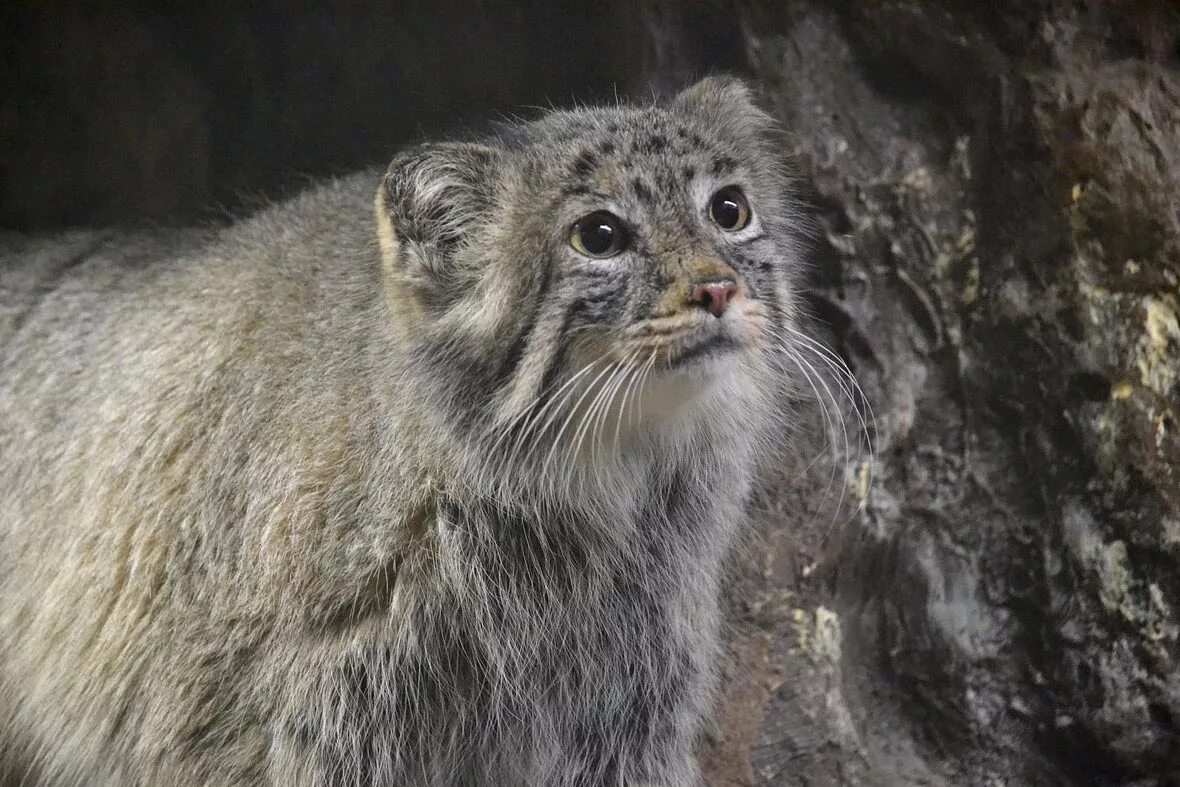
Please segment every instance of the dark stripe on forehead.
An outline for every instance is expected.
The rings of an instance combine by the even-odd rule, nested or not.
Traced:
[[[654,195],[649,187],[645,184],[641,178],[636,177],[631,181],[632,188],[638,200],[643,203],[650,206],[654,201]]]
[[[582,178],[589,177],[598,166],[598,160],[596,155],[592,151],[586,150],[580,153],[573,163],[573,169],[575,174]]]
[[[735,160],[728,156],[719,156],[712,162],[711,173],[714,177],[720,177],[721,175],[733,172],[736,168],[737,164]]]
[[[563,188],[561,192],[561,197],[582,196],[587,195],[592,193],[592,189],[586,183],[576,183]]]
[[[668,141],[666,137],[661,134],[651,134],[645,139],[640,141],[636,146],[637,151],[652,154],[661,152],[668,147]]]
[[[595,201],[605,203],[612,199],[613,195],[607,194],[592,187],[584,183],[576,183],[562,188],[560,195],[561,198],[579,197],[586,197],[591,198]]]

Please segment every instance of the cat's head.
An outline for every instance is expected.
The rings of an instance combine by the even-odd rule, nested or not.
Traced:
[[[748,87],[733,78],[708,78],[662,105],[559,110],[481,141],[431,144],[408,149],[393,161],[378,193],[377,210],[392,336],[405,353],[407,393],[428,404],[440,434],[491,463],[535,462],[538,470],[603,467],[630,453],[730,449],[726,442],[748,443],[763,429],[769,389],[781,384],[781,354],[794,324],[798,215],[791,210],[781,144],[775,144],[773,121],[753,103]]]

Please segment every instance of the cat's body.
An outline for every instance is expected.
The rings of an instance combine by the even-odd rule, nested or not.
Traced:
[[[79,233],[53,241],[0,240],[0,763],[33,765],[48,784],[239,784],[688,785],[698,779],[692,752],[711,686],[720,562],[741,511],[776,369],[772,337],[791,317],[789,251],[776,174],[759,168],[761,117],[737,84],[709,81],[668,108],[571,112],[535,123],[487,145],[411,150],[389,170],[335,181],[222,231],[132,236]],[[732,181],[744,184],[763,235],[724,249],[674,210]],[[614,210],[635,212],[626,254],[590,262],[553,249],[570,221],[595,208],[605,193]],[[664,288],[724,349],[681,364],[639,313],[675,314]],[[723,270],[735,285],[686,293],[680,279]],[[733,123],[742,148],[728,151],[717,130]],[[637,260],[652,260],[653,284],[638,288]],[[489,206],[520,237],[503,237]],[[608,349],[622,335],[646,343]]]

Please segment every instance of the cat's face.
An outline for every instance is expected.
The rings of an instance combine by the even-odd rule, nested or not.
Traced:
[[[378,199],[390,304],[403,337],[449,415],[466,430],[490,429],[502,438],[516,430],[532,430],[530,439],[553,443],[601,439],[603,429],[615,438],[653,424],[709,419],[711,409],[738,410],[751,407],[760,386],[773,385],[778,351],[795,310],[790,288],[796,265],[792,216],[783,203],[786,190],[768,136],[771,121],[750,102],[746,88],[736,81],[707,79],[663,107],[566,110],[513,128],[480,144],[453,144],[415,149],[395,160]]]

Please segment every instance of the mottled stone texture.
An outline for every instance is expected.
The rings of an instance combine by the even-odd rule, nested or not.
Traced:
[[[807,296],[817,331],[852,367],[876,418],[869,424],[877,454],[871,486],[856,411],[844,408],[849,444],[812,409],[753,505],[755,532],[734,563],[728,665],[720,716],[705,756],[715,785],[955,785],[1163,787],[1180,784],[1180,7],[1172,0],[1051,0],[708,3],[499,4],[450,0],[442,5],[331,4],[296,12],[280,2],[160,13],[152,3],[122,4],[118,9],[10,4],[0,19],[0,223],[22,229],[150,221],[186,222],[284,193],[302,178],[383,160],[399,143],[505,107],[671,89],[712,68],[749,76],[788,131],[783,148],[819,216]],[[849,400],[827,375],[836,400]]]

